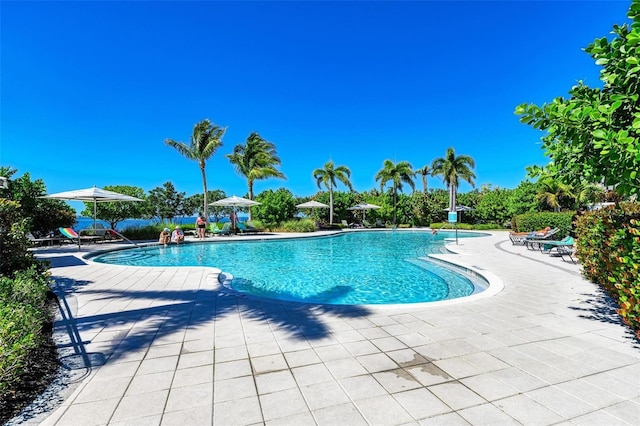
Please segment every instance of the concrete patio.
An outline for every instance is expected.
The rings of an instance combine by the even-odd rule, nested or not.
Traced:
[[[82,253],[71,247],[38,250],[39,256],[51,260],[56,292],[60,298],[61,313],[56,324],[61,362],[74,378],[47,415],[26,422],[51,425],[419,425],[640,425],[640,344],[619,320],[613,302],[595,285],[581,278],[579,266],[510,243],[506,233],[496,232],[485,238],[462,239],[447,258],[491,272],[503,282],[505,289],[491,297],[431,305],[357,308],[260,301],[226,292],[218,285],[217,270],[202,268],[152,268],[103,265],[84,260],[80,255],[103,245],[84,246]]]

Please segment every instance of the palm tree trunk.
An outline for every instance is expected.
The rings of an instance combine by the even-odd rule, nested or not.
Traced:
[[[205,167],[204,163],[201,163],[200,166],[203,182],[204,208],[204,215],[207,222],[208,224],[209,218],[208,209],[207,188],[207,183],[206,178]]]
[[[253,180],[248,179],[248,191],[249,199],[252,200],[253,200]],[[253,207],[249,206],[249,221],[252,221],[252,208]]]
[[[456,196],[456,189],[455,185],[451,184],[450,187],[450,194],[449,211],[451,212],[455,212],[456,210],[456,203],[457,205]]]
[[[330,198],[330,218],[329,224],[332,224],[333,222],[334,207],[333,206],[333,194],[332,185],[329,186]]]
[[[397,191],[394,185],[394,226],[397,226]]]

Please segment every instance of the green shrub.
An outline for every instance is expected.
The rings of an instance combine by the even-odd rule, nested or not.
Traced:
[[[619,205],[597,211],[589,212],[577,219],[577,255],[583,266],[583,273],[589,280],[602,286],[619,304],[618,312],[625,323],[634,329],[636,336],[640,338],[640,263],[640,203],[622,203]]]
[[[31,352],[37,348],[43,340],[42,331],[42,326],[49,316],[46,307],[48,284],[48,274],[42,273],[35,265],[24,271],[16,271],[15,278],[5,277],[0,277],[0,397],[19,378],[23,368]]]
[[[284,222],[278,227],[281,232],[313,232],[316,230],[315,221],[308,219],[302,219],[300,220],[291,220]]]
[[[529,232],[542,229],[546,227],[559,228],[559,232],[555,236],[559,239],[563,238],[569,234],[572,228],[572,218],[575,213],[573,210],[569,212],[562,212],[558,213],[554,212],[549,212],[529,213],[515,216],[512,220],[512,227],[515,232]]]
[[[127,238],[133,241],[140,240],[157,240],[160,234],[164,228],[168,228],[172,231],[178,224],[168,223],[162,223],[160,224],[155,224],[142,227],[135,227],[127,228],[120,233]],[[186,231],[195,229],[195,225],[184,225],[180,224],[179,225],[183,231]]]

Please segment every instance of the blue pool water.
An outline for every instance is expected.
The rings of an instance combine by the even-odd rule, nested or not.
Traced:
[[[368,232],[346,232],[332,236],[278,240],[233,241],[233,239],[215,239],[216,243],[201,243],[116,251],[104,254],[92,259],[97,262],[137,266],[212,266],[234,275],[232,286],[235,290],[257,296],[283,300],[333,304],[389,304],[437,301],[467,296],[474,292],[474,283],[471,278],[431,262],[418,259],[431,251],[433,247],[443,244],[443,239],[453,237],[453,233],[441,232],[433,237],[430,232],[410,231],[372,231]]]

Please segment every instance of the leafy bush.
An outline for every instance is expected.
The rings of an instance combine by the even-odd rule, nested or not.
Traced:
[[[619,304],[618,312],[624,322],[635,330],[636,336],[640,338],[640,263],[640,203],[621,203],[620,205],[597,211],[587,213],[577,219],[577,255],[583,266],[583,273],[589,280],[602,286]]]
[[[172,223],[156,223],[158,224],[144,226],[127,228],[120,233],[132,241],[147,240],[156,240],[164,228],[168,228],[173,231],[178,224]],[[180,228],[185,231],[196,229],[194,225],[180,225]]]
[[[277,191],[267,190],[261,193],[255,199],[262,204],[252,207],[252,212],[254,217],[272,226],[276,224],[293,218],[297,211],[295,204],[295,199],[290,191],[280,187]]]
[[[46,303],[48,287],[48,275],[41,272],[35,265],[27,270],[16,272],[14,279],[6,276],[0,278],[0,396],[9,389],[19,378],[23,368],[31,352],[37,348],[42,342],[42,325],[48,318]]]
[[[546,227],[559,228],[559,232],[554,235],[560,239],[568,235],[572,228],[572,218],[575,213],[574,211],[557,213],[551,212],[529,213],[515,216],[512,220],[511,224],[514,231],[519,232],[528,232],[543,229]]]
[[[313,232],[316,230],[315,221],[308,219],[304,219],[300,220],[293,220],[287,221],[281,224],[277,231],[284,232]]]
[[[26,236],[28,220],[22,217],[21,210],[21,205],[17,202],[0,198],[0,276],[10,276],[16,271],[26,269],[39,263],[35,258],[32,253],[27,250],[30,244]]]

